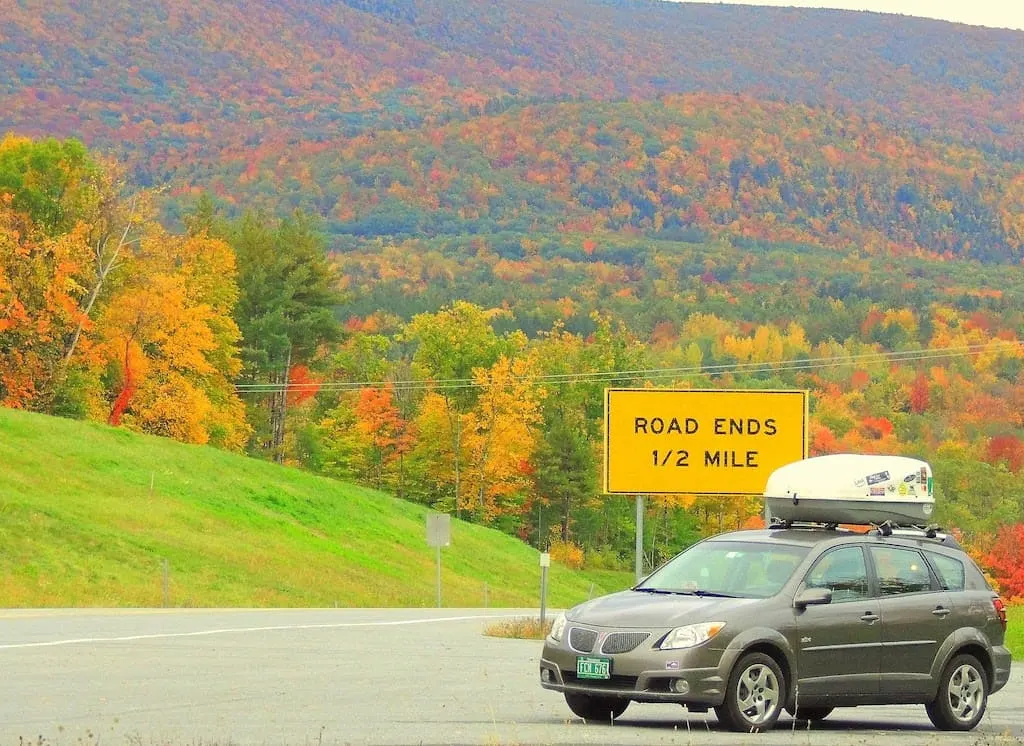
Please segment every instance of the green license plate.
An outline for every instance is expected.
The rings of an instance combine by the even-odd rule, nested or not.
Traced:
[[[607,658],[589,657],[577,657],[577,678],[584,679],[610,679],[611,659]]]

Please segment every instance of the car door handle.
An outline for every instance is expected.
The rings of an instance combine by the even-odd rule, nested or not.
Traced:
[[[941,618],[944,618],[951,613],[951,610],[940,606],[930,612],[934,615]]]
[[[860,619],[865,622],[872,623],[880,619],[880,617],[872,612],[867,612],[861,616]]]

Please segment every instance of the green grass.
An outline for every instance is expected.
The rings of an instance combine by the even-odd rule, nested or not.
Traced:
[[[1024,605],[1016,605],[1008,607],[1008,623],[1006,637],[1006,645],[1010,650],[1015,660],[1019,660],[1024,659]]]
[[[436,604],[434,550],[425,543],[425,508],[378,492],[210,448],[187,445],[99,425],[0,409],[0,607],[86,606],[91,607],[161,606],[163,600],[161,563],[169,561],[171,606],[432,606]],[[486,582],[490,607],[537,607],[539,583],[538,553],[518,540],[496,531],[452,520],[452,545],[442,550],[444,606],[483,606]],[[626,587],[633,581],[630,573],[578,572],[554,564],[549,575],[549,606],[569,606],[594,595]]]

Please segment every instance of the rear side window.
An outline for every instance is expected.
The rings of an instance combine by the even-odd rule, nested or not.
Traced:
[[[966,572],[964,564],[959,560],[944,555],[928,552],[927,557],[940,581],[943,590],[963,591],[966,586]]]
[[[931,577],[926,563],[921,553],[915,550],[891,547],[878,547],[872,546],[870,550],[876,571],[881,595],[892,595],[927,591],[931,590]]]

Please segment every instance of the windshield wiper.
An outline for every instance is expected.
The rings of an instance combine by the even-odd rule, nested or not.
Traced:
[[[730,594],[698,589],[694,590],[674,590],[661,588],[643,587],[635,587],[631,590],[648,593],[670,595],[679,595],[703,597],[737,598],[738,597]]]
[[[692,592],[694,596],[695,595],[702,597],[734,598],[739,597],[731,594],[710,591],[704,590],[696,590]]]

